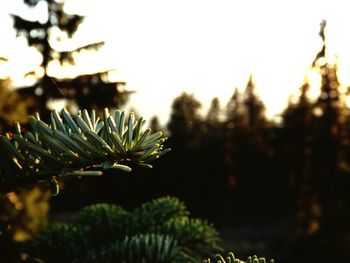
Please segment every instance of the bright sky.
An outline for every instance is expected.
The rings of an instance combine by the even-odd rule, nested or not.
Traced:
[[[289,94],[298,89],[309,66],[322,44],[318,35],[320,22],[323,18],[327,19],[328,50],[330,55],[338,54],[341,81],[346,84],[350,84],[350,40],[349,33],[350,21],[348,1],[320,0],[297,1],[287,0],[282,1],[254,0],[150,0],[146,1],[90,0],[67,0],[67,11],[78,11],[86,15],[85,24],[81,26],[76,37],[83,45],[93,41],[105,40],[106,44],[99,54],[92,54],[78,60],[79,71],[71,69],[67,74],[113,68],[117,69],[114,78],[127,82],[127,88],[139,92],[131,96],[129,104],[143,116],[149,118],[154,115],[159,115],[163,123],[167,121],[173,99],[184,91],[192,93],[203,103],[205,111],[213,97],[218,96],[221,101],[221,106],[225,106],[235,87],[243,88],[252,72],[257,88],[268,109],[268,113],[271,117],[285,107]],[[9,10],[17,13],[26,11],[21,8],[20,0],[1,0],[0,5],[0,55],[7,56],[12,63],[10,67],[1,68],[2,71],[12,75],[15,81],[19,81],[24,71],[38,64],[40,60],[34,52],[27,52],[24,39],[14,41],[14,34],[11,30],[11,21],[6,14]]]

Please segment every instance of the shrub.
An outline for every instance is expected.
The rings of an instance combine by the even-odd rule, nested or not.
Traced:
[[[24,244],[24,251],[32,258],[38,258],[46,262],[54,263],[65,262],[121,262],[130,263],[139,262],[148,263],[191,262],[201,262],[201,258],[222,250],[218,244],[220,240],[217,232],[212,225],[203,220],[190,218],[185,205],[176,198],[164,197],[144,204],[140,207],[131,212],[127,212],[120,207],[112,204],[99,204],[86,207],[82,209],[71,223],[54,225],[46,230],[42,231],[31,240]]]

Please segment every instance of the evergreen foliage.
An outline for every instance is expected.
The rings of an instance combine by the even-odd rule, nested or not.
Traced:
[[[321,24],[320,36],[323,44],[311,65],[309,71],[318,74],[320,80],[319,95],[312,101],[307,95],[311,85],[306,80],[300,90],[298,101],[289,104],[283,114],[283,120],[280,139],[283,144],[284,149],[281,153],[290,180],[290,184],[296,202],[295,211],[296,218],[295,247],[291,254],[296,255],[307,255],[306,260],[310,259],[310,250],[323,252],[317,254],[319,258],[312,257],[313,261],[331,257],[335,260],[341,260],[344,255],[350,256],[349,250],[344,247],[344,239],[348,234],[348,216],[347,197],[341,194],[344,184],[348,184],[348,173],[349,155],[347,155],[349,148],[347,141],[349,136],[348,123],[348,107],[346,103],[348,96],[338,79],[337,63],[330,62],[327,53],[325,31],[326,24],[325,20]]]
[[[87,110],[82,110],[78,115],[72,116],[64,108],[60,114],[56,111],[51,112],[51,122],[47,124],[40,120],[39,114],[29,117],[32,131],[22,131],[18,123],[14,134],[10,133],[0,137],[0,192],[5,193],[20,187],[42,181],[46,181],[50,184],[53,194],[57,194],[59,190],[57,179],[86,176],[95,176],[102,175],[101,170],[115,169],[125,171],[131,171],[130,167],[120,163],[134,163],[146,167],[151,168],[150,162],[158,158],[169,151],[169,149],[163,149],[163,143],[166,139],[160,131],[151,134],[151,129],[143,130],[144,121],[142,117],[136,121],[132,112],[126,120],[126,113],[118,110],[111,114],[106,108],[101,121],[94,111],[89,114]]]
[[[268,262],[270,263],[274,263],[274,261],[272,258],[270,261],[266,261],[266,259],[262,257],[258,257],[257,255],[247,257],[247,259],[246,261],[242,261],[242,260],[236,258],[232,252],[229,252],[227,256],[225,257],[224,257],[218,253],[212,260],[209,258],[203,261],[202,263],[264,263]]]
[[[274,180],[274,174],[271,170],[273,165],[271,162],[272,148],[270,136],[269,122],[266,117],[265,112],[265,106],[257,94],[252,74],[249,78],[244,91],[240,93],[237,88],[228,103],[226,109],[226,117],[224,121],[224,125],[225,129],[222,136],[224,136],[224,151],[227,182],[230,188],[236,190],[240,200],[250,206],[253,204],[259,204],[255,210],[259,215],[258,209],[262,208],[266,209],[266,204],[269,204],[271,196],[265,192],[274,191],[274,187],[271,185]],[[254,195],[245,195],[246,188],[255,193]],[[264,176],[256,176],[259,174],[264,174]]]
[[[254,75],[251,75],[246,86],[243,96],[243,100],[246,123],[249,127],[260,127],[260,128],[265,126],[267,122],[265,112],[265,106],[263,102],[261,100],[256,93],[256,87],[254,83],[253,76]]]
[[[214,126],[220,122],[220,102],[218,97],[216,97],[212,99],[209,109],[207,113],[206,120],[207,122]]]
[[[65,9],[65,1],[53,0],[24,0],[23,5],[27,7],[27,15],[40,6],[46,10],[47,17],[37,17],[33,19],[34,16],[26,15],[11,14],[14,21],[14,28],[19,36],[23,36],[27,39],[28,45],[35,48],[41,54],[42,58],[40,66],[43,70],[43,74],[36,71],[28,72],[26,76],[32,75],[38,80],[32,87],[21,87],[18,92],[24,97],[28,97],[35,100],[36,104],[32,105],[31,109],[46,114],[48,109],[47,102],[53,99],[60,99],[65,98],[77,104],[78,108],[93,109],[103,110],[104,107],[108,107],[119,108],[126,100],[130,92],[124,90],[124,82],[114,82],[108,80],[108,71],[104,69],[100,71],[91,73],[83,73],[73,78],[57,78],[50,73],[50,66],[55,63],[64,67],[75,65],[75,57],[84,51],[88,51],[92,52],[97,51],[104,45],[104,41],[99,41],[81,44],[68,48],[65,44],[71,42],[84,19],[81,15],[67,13]]]
[[[349,93],[341,86],[337,76],[337,64],[327,61],[324,22],[320,34],[324,44],[309,69],[320,76],[320,94],[313,100],[308,97],[311,83],[306,78],[295,101],[291,100],[277,122],[266,117],[265,108],[255,89],[252,76],[243,92],[236,89],[227,106],[224,118],[220,118],[220,102],[214,99],[207,116],[202,117],[199,113],[201,103],[192,95],[184,93],[175,99],[169,125],[170,139],[166,143],[175,149],[153,172],[153,176],[147,177],[147,170],[135,181],[127,181],[133,190],[133,203],[144,198],[169,193],[179,196],[195,210],[196,215],[205,216],[219,223],[252,225],[267,232],[261,235],[254,228],[249,229],[257,240],[263,242],[269,252],[284,262],[321,262],[330,258],[335,261],[349,261],[350,198],[348,194],[350,163],[349,156],[350,112],[347,102]],[[72,224],[58,225],[34,238],[46,249],[57,249],[50,254],[39,256],[45,258],[55,254],[58,260],[66,260],[61,255],[65,242],[70,242],[67,252],[72,259],[82,256],[81,249],[90,249],[89,254],[83,256],[89,262],[102,258],[119,263],[122,259],[159,262],[178,261],[186,252],[186,261],[202,258],[215,237],[215,231],[201,220],[191,219],[182,205],[170,200],[159,203],[148,203],[132,212],[127,212],[122,207],[100,204],[83,209]],[[87,167],[76,165],[72,171],[64,169],[52,178],[69,178],[69,173],[97,171],[108,169],[114,163],[126,165],[131,161],[145,166],[149,162],[138,162],[138,157],[124,149],[130,158],[113,159],[113,162],[96,156],[87,161]],[[16,133],[32,144],[38,143],[44,150],[60,161],[69,160],[63,152],[56,154],[45,140],[46,133],[41,135],[33,129],[30,133],[44,137],[29,141],[31,136],[24,132]],[[16,147],[21,147],[14,135],[8,134],[0,140],[4,147],[0,147],[2,157],[7,158],[9,151],[5,146],[7,139]],[[97,130],[91,129],[109,145],[115,147],[116,151],[123,152],[103,131],[105,124]],[[43,167],[48,171],[58,163],[45,161],[45,157],[33,152],[31,154],[42,161]],[[125,200],[130,188],[126,187],[121,191],[113,191],[113,198]],[[230,256],[218,256],[210,262],[243,262]],[[53,114],[52,122],[45,125],[61,130]],[[33,128],[45,127],[35,116]],[[58,247],[54,248],[53,243],[42,241],[48,238],[57,239]],[[68,123],[63,115],[58,114],[66,128]],[[107,149],[96,148],[108,157]],[[16,166],[18,161],[10,157],[9,162]],[[83,134],[84,141],[91,144],[88,137]],[[259,262],[259,258],[250,257],[252,261]],[[82,111],[83,122],[89,127]],[[74,190],[72,202],[77,199]],[[77,245],[81,246],[76,249],[69,249]],[[147,246],[153,247],[145,253]],[[159,123],[155,122],[154,127],[158,127]],[[92,120],[92,113],[87,115]],[[51,178],[51,173],[44,180]],[[73,122],[80,127],[78,121]],[[16,175],[16,183],[20,176]]]
[[[211,224],[203,220],[190,218],[187,210],[183,203],[176,198],[164,197],[145,204],[131,212],[127,212],[120,207],[110,204],[99,204],[86,207],[80,211],[76,218],[70,224],[56,224],[38,234],[24,245],[25,251],[30,258],[38,258],[46,262],[131,262],[157,263],[178,262],[201,262],[201,258],[221,250],[218,244],[220,240],[216,231]]]
[[[193,205],[201,215],[209,215],[225,225],[236,223],[259,225],[263,222],[283,222],[288,226],[283,231],[284,238],[274,241],[268,241],[270,248],[290,262],[299,258],[304,258],[306,262],[332,258],[339,260],[350,259],[350,252],[348,244],[350,211],[348,189],[349,183],[350,159],[349,136],[350,132],[349,87],[345,87],[338,79],[337,59],[333,63],[327,54],[325,32],[326,23],[322,22],[320,34],[323,44],[307,72],[319,77],[320,85],[316,88],[307,75],[296,96],[296,100],[291,99],[286,108],[278,118],[272,120],[267,118],[262,102],[255,90],[252,76],[248,82],[246,88],[242,93],[237,88],[226,106],[225,120],[220,120],[216,102],[212,104],[208,115],[203,117],[196,112],[186,119],[172,118],[179,115],[179,104],[186,105],[186,98],[182,94],[174,100],[173,110],[170,121],[170,146],[176,145],[176,149],[165,162],[186,164],[188,168],[184,171],[181,166],[161,171],[169,178],[177,178],[172,180],[171,191]],[[186,130],[182,128],[196,124],[196,128]],[[221,210],[226,211],[225,217],[217,216]],[[315,88],[319,89],[319,93],[310,98]],[[289,253],[284,253],[281,247]],[[181,187],[181,191],[175,190]]]
[[[16,90],[11,89],[12,84],[10,79],[4,79],[0,79],[0,99],[1,97],[0,104],[0,131],[3,133],[8,130],[12,124],[16,121],[22,123],[26,121],[28,114],[27,110],[29,106],[33,104],[33,100],[21,98]],[[14,104],[17,107],[13,107]]]
[[[128,236],[123,240],[107,246],[103,248],[95,254],[90,252],[88,257],[87,262],[98,262],[103,258],[107,258],[107,262],[153,262],[157,263],[172,262],[176,262],[181,259],[179,248],[176,241],[171,236],[167,236],[156,234],[142,234],[133,236],[130,239]],[[93,259],[90,261],[89,257]]]
[[[172,136],[188,136],[195,133],[192,132],[199,129],[200,121],[200,116],[198,111],[202,105],[192,94],[182,93],[179,97],[175,99],[172,105],[173,110],[171,114],[170,119],[168,126],[169,131],[171,132]]]

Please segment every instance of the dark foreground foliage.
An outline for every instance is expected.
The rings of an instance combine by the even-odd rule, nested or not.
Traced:
[[[30,258],[36,258],[48,263],[69,262],[126,262],[134,263],[138,262],[151,263],[188,262],[200,262],[203,257],[208,256],[221,250],[217,231],[206,221],[189,217],[189,213],[183,203],[174,198],[166,197],[144,204],[130,213],[118,206],[110,204],[97,204],[83,208],[72,222],[56,224],[38,234],[24,245],[24,250]]]

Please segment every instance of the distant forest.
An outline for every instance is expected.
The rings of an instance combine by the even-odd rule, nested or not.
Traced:
[[[222,107],[218,98],[213,99],[209,110],[204,117],[199,114],[201,103],[191,94],[183,93],[173,101],[171,115],[166,128],[170,134],[166,145],[173,149],[162,161],[154,163],[154,169],[134,168],[134,174],[119,175],[107,174],[104,179],[94,178],[66,183],[59,200],[54,198],[51,204],[53,213],[69,209],[75,210],[85,204],[96,202],[116,202],[130,208],[156,197],[167,195],[177,196],[186,203],[195,216],[207,218],[219,226],[244,224],[259,225],[271,223],[289,222],[284,235],[271,241],[271,254],[282,262],[293,262],[300,255],[307,263],[331,257],[335,262],[350,261],[350,133],[350,108],[346,105],[350,89],[341,87],[337,75],[337,64],[328,63],[326,52],[326,42],[323,22],[320,33],[323,44],[309,68],[319,74],[321,82],[319,96],[312,100],[307,96],[311,86],[307,81],[300,87],[297,98],[291,100],[281,115],[279,123],[267,118],[264,104],[258,95],[252,77],[248,82],[244,91],[235,90],[226,107]],[[119,83],[108,83],[105,76],[106,72],[81,76],[75,79],[52,82],[45,70],[43,75],[33,87],[11,93],[7,79],[1,82],[0,97],[0,124],[3,130],[10,128],[14,119],[22,119],[35,110],[44,111],[50,98],[65,97],[86,108],[119,107],[126,101],[128,93],[118,88]],[[71,59],[70,53],[55,53],[50,49],[47,35],[51,26],[50,22],[40,29],[46,38],[33,39],[28,33],[30,43],[41,46],[45,59],[42,66],[46,70],[49,59],[58,58],[63,61]],[[19,31],[28,32],[38,25],[14,15],[15,25]],[[71,21],[71,24],[61,25],[71,36],[80,22],[78,16],[62,17],[62,21]],[[155,117],[150,124],[153,129],[159,129],[159,123]],[[94,43],[82,48],[96,48],[102,43]]]
[[[350,259],[350,195],[348,191],[350,184],[350,110],[346,103],[348,98],[348,88],[341,88],[337,76],[337,65],[327,62],[324,23],[320,33],[324,45],[311,64],[310,69],[319,73],[321,82],[319,96],[312,100],[307,96],[311,85],[306,81],[299,89],[298,97],[292,100],[281,114],[281,121],[277,122],[266,117],[264,104],[258,96],[252,77],[248,82],[244,91],[235,90],[226,107],[222,107],[218,99],[214,98],[206,116],[199,115],[201,104],[192,94],[183,93],[173,101],[171,115],[166,128],[169,133],[168,145],[173,149],[162,161],[155,163],[153,170],[146,170],[135,167],[135,175],[107,176],[107,181],[94,179],[88,180],[80,188],[81,199],[77,200],[77,193],[68,186],[62,198],[71,204],[72,208],[97,200],[123,203],[127,206],[134,207],[142,202],[151,198],[167,195],[175,195],[187,203],[195,215],[207,218],[221,226],[246,224],[259,225],[287,222],[287,227],[284,235],[271,241],[271,254],[285,262],[291,262],[298,257],[314,262],[325,258]],[[159,123],[155,117],[149,125],[154,129],[159,129]],[[53,209],[60,210],[60,204],[53,202]]]

